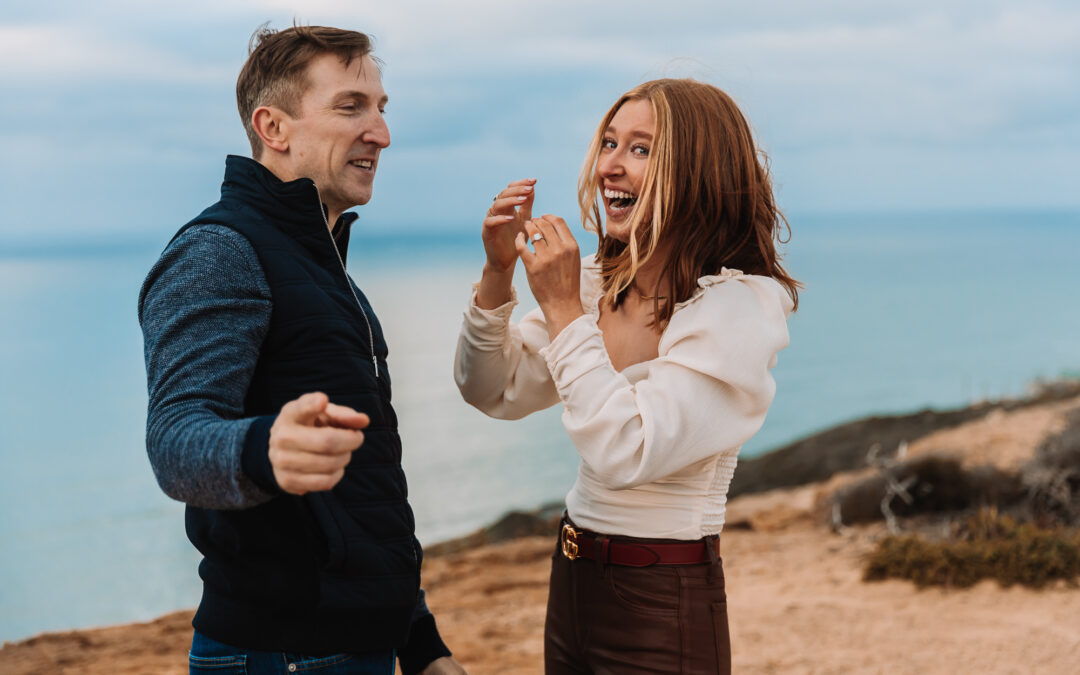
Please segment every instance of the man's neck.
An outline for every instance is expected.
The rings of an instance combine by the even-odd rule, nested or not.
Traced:
[[[343,212],[341,211],[335,212],[327,210],[327,224],[331,232],[334,232],[335,226]]]
[[[255,160],[259,163],[283,182],[289,182],[304,177],[296,174],[292,167],[282,162],[276,160],[275,156],[265,152],[260,158]],[[330,209],[324,203],[320,203],[320,207],[325,209],[324,212],[328,228],[332,232],[343,211],[339,210],[335,211]],[[317,184],[315,189],[318,190]]]

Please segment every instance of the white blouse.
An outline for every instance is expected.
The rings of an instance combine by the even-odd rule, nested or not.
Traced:
[[[580,527],[601,533],[651,538],[696,539],[722,531],[727,492],[741,446],[761,427],[776,388],[770,371],[788,341],[787,320],[794,303],[785,289],[773,279],[724,268],[720,274],[700,278],[693,297],[677,305],[659,343],[658,358],[616,371],[609,358],[597,322],[602,291],[599,265],[589,255],[582,260],[581,298],[585,313],[551,340],[540,308],[528,313],[516,327],[509,322],[517,297],[492,311],[477,308],[474,295],[465,314],[455,360],[455,379],[465,401],[492,417],[515,420],[562,401],[562,421],[581,457],[577,479],[566,499],[569,515]]]

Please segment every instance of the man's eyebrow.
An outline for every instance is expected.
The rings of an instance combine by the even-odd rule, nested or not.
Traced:
[[[653,137],[653,134],[647,131],[635,130],[629,133],[630,137],[635,138],[639,138],[652,141]],[[605,130],[605,134],[617,134],[617,130],[613,126],[609,125]]]
[[[338,92],[333,99],[336,103],[343,100],[352,99],[362,101],[368,101],[371,97],[364,92],[353,90]],[[379,98],[379,104],[384,105],[389,101],[388,96],[385,94]]]

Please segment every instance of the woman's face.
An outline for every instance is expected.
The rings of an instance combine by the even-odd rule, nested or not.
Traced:
[[[626,243],[630,238],[629,216],[638,199],[654,137],[655,121],[651,102],[642,98],[625,102],[617,111],[603,134],[596,170],[599,188],[602,194],[606,215],[605,230],[608,235]]]

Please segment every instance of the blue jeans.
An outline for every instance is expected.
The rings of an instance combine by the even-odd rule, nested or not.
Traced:
[[[289,653],[247,650],[230,646],[213,640],[195,630],[189,657],[189,674],[194,675],[250,675],[304,673],[316,673],[320,675],[393,675],[395,671],[395,651],[391,649],[386,651],[351,654],[346,653],[320,657],[312,657]]]

